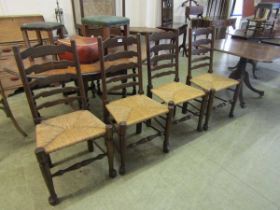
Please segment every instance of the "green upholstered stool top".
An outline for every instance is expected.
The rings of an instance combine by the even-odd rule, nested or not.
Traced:
[[[91,25],[103,27],[105,26],[109,27],[111,26],[128,25],[130,21],[130,19],[128,18],[116,16],[89,16],[82,18],[82,23],[86,25]]]
[[[54,22],[33,22],[31,23],[26,23],[21,26],[21,29],[24,30],[53,30],[58,29],[64,27],[64,25],[60,23]]]

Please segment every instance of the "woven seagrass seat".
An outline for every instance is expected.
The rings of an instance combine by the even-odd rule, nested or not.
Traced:
[[[202,88],[203,90],[208,91],[213,90],[217,92],[218,91],[226,89],[230,87],[238,85],[239,82],[237,80],[231,79],[221,75],[219,75],[212,73],[207,73],[195,77],[191,79],[191,82]]]
[[[113,167],[113,144],[112,140],[113,136],[113,130],[111,125],[106,125],[89,111],[87,110],[88,106],[85,93],[84,86],[75,41],[71,40],[71,46],[65,45],[46,45],[30,48],[20,52],[18,47],[13,48],[16,60],[33,119],[36,127],[35,132],[36,147],[35,152],[41,171],[49,192],[49,204],[56,205],[59,201],[58,197],[55,191],[53,180],[54,177],[60,176],[70,171],[76,170],[104,157],[108,159],[109,176],[112,178],[116,176],[116,172]],[[63,149],[81,143],[86,143],[89,152],[94,152],[94,145],[97,145],[98,150],[98,154],[85,159],[65,168],[55,171],[51,170],[60,164],[52,164],[51,155],[55,152],[59,152]],[[42,117],[42,109],[44,109],[62,104],[71,106],[75,111],[47,119]],[[61,53],[70,53],[73,57],[73,61],[61,60],[44,60],[43,57],[51,55],[57,57]],[[42,59],[42,63],[33,63],[29,66],[25,64],[25,60],[31,57]],[[105,141],[106,148],[99,147],[96,140],[102,137]]]
[[[106,105],[106,107],[110,113],[117,122],[117,123],[126,122],[127,125],[131,125],[139,123],[152,118],[159,115],[164,114],[168,112],[168,110],[167,106],[161,104],[151,99],[144,95],[134,95],[136,96],[131,96],[126,98],[114,101]]]
[[[234,110],[237,102],[240,90],[240,81],[225,77],[226,76],[215,74],[213,70],[214,44],[215,36],[213,27],[207,27],[203,26],[203,22],[196,22],[196,24],[192,24],[193,28],[189,28],[188,68],[187,81],[187,85],[193,85],[197,86],[201,88],[206,92],[208,96],[206,116],[204,125],[204,129],[207,130],[210,117],[213,108],[213,104],[214,98],[222,102],[217,107],[223,106],[228,103],[231,104],[230,112],[228,117],[233,117]],[[229,89],[230,88],[235,89],[234,92],[232,100],[218,97],[215,94],[220,91]],[[192,77],[192,71],[204,70],[207,69],[207,73],[201,74],[197,76]]]
[[[78,111],[56,117],[43,121],[36,126],[36,148],[44,148],[46,153],[50,153],[77,143],[94,139],[100,137],[106,133],[106,125],[100,120],[88,111],[84,110],[85,111]]]
[[[102,77],[102,96],[104,116],[104,121],[114,124],[119,138],[118,150],[120,154],[120,174],[125,174],[126,170],[126,149],[141,144],[148,142],[159,136],[164,136],[163,147],[163,152],[169,152],[169,137],[174,107],[171,103],[167,106],[153,100],[144,95],[142,79],[141,39],[139,33],[136,38],[131,36],[123,36],[111,38],[104,41],[103,42],[101,37],[98,38],[98,42],[100,54],[100,66]],[[140,134],[142,131],[142,124],[146,124],[146,126],[154,130],[157,133],[144,137],[137,141],[127,145],[127,135],[126,135],[128,126],[136,125],[136,134]],[[123,98],[119,99],[113,98],[109,98],[108,94],[118,93],[121,89]],[[127,96],[126,91],[130,88],[134,89],[133,90],[132,96]],[[107,65],[109,61],[113,65]],[[152,125],[155,122],[157,126]],[[122,72],[125,68],[126,72]]]
[[[185,84],[178,82],[171,82],[173,83],[168,83],[160,86],[151,90],[153,94],[154,94],[164,101],[166,103],[173,101],[176,105],[193,99],[204,96],[206,94],[203,91],[193,87],[185,85]]]
[[[151,35],[147,34],[146,36],[147,52],[147,64],[148,76],[147,95],[152,99],[154,95],[161,99],[165,103],[169,103],[171,102],[175,104],[175,108],[181,108],[182,112],[185,116],[173,120],[173,123],[182,122],[190,118],[190,113],[194,116],[198,116],[198,123],[197,130],[200,131],[202,130],[201,125],[202,122],[207,98],[205,92],[202,90],[180,82],[179,73],[179,57],[178,36],[178,32],[162,32],[158,33],[155,33]],[[168,77],[171,81],[161,85],[154,87],[155,83],[153,82],[162,77]],[[201,100],[202,102],[200,107],[197,107],[192,104],[195,100]],[[188,104],[193,106],[195,110],[188,109]]]

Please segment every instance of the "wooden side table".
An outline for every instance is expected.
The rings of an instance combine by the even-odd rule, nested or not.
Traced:
[[[35,47],[38,46],[43,45],[42,32],[47,32],[49,41],[50,44],[54,44],[55,40],[54,41],[53,31],[55,31],[56,30],[58,34],[60,39],[61,39],[64,37],[63,32],[64,25],[60,23],[54,22],[34,22],[32,23],[27,23],[22,25],[21,28],[22,33],[25,44],[27,48],[30,48],[31,47],[30,40],[28,36],[28,31],[34,31],[36,32],[38,44],[35,45]],[[30,58],[30,62],[33,62],[33,58]],[[56,59],[57,59],[55,55],[53,58]]]
[[[178,36],[183,35],[183,41],[181,45],[179,47],[179,52],[180,52],[182,48],[183,52],[183,55],[186,55],[187,53],[186,43],[187,35],[187,23],[178,23],[174,22],[174,23],[165,24],[158,27],[157,28],[167,31],[169,31],[178,32]]]
[[[30,41],[28,35],[28,31],[35,31],[37,35],[37,39],[39,43],[35,46],[42,45],[43,43],[42,37],[41,33],[45,31],[46,32],[48,33],[48,38],[50,43],[53,44],[54,44],[54,40],[53,31],[57,30],[57,32],[59,36],[61,39],[64,37],[63,32],[64,25],[60,23],[54,22],[35,22],[31,23],[22,24],[21,29],[25,44],[27,48],[31,47]]]

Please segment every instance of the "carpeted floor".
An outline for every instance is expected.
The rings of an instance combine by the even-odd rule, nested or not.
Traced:
[[[162,153],[162,141],[159,137],[152,142],[132,149],[128,151],[127,175],[123,176],[118,175],[114,180],[108,179],[106,158],[100,161],[55,179],[55,187],[62,202],[54,208],[49,205],[47,201],[48,193],[37,163],[34,153],[34,127],[25,95],[21,94],[8,99],[19,122],[28,134],[28,138],[21,137],[4,114],[0,113],[0,210],[43,210],[47,209],[82,210],[90,209],[103,210],[184,210],[188,209],[197,210],[221,209],[232,210],[280,210],[280,132],[280,64],[279,60],[272,64],[259,64],[258,71],[259,80],[252,80],[255,86],[265,90],[265,96],[261,98],[246,89],[244,93],[247,105],[247,109],[236,108],[236,114],[234,119],[227,118],[229,107],[215,110],[210,125],[210,131],[199,133],[195,131],[196,121],[192,120],[173,126],[171,137],[171,152],[167,155]],[[238,59],[232,56],[216,54],[215,64],[217,72],[229,74],[226,67],[234,65]],[[52,155],[55,162],[67,157],[73,158],[74,154],[86,152],[86,144],[82,144]],[[100,99],[94,97],[91,101],[91,109],[97,116],[101,117]],[[185,59],[181,58],[181,80],[184,82],[186,66]],[[45,114],[49,116],[65,112],[66,109],[58,107],[51,113],[47,110]],[[84,153],[83,157],[98,154],[97,148],[94,154]],[[143,136],[150,131],[144,129]],[[116,169],[119,164],[116,157]],[[146,77],[144,67],[144,79]]]

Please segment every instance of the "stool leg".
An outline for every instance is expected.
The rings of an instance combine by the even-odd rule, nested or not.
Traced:
[[[57,29],[57,33],[60,39],[63,39],[64,37],[63,30],[64,32],[64,27],[59,28]]]
[[[49,40],[49,44],[54,45],[55,43],[53,35],[53,32],[52,31],[48,31]],[[55,55],[53,55],[53,59],[56,60],[57,60],[57,56]]]
[[[125,25],[124,26],[124,35],[126,38],[129,34],[129,24]]]
[[[104,27],[102,30],[102,36],[103,40],[105,40],[111,37],[109,36],[111,35],[110,32],[110,27]]]
[[[43,42],[42,37],[40,31],[36,31],[37,38],[39,43],[37,44],[39,45],[43,45]]]
[[[22,34],[23,38],[26,48],[30,48],[31,47],[28,35],[28,31],[26,30],[22,30]],[[30,63],[33,63],[34,61],[34,60],[31,56],[29,59]]]
[[[88,32],[88,26],[86,25],[82,25],[81,30],[81,34],[82,36],[86,36],[87,37],[89,33]]]

